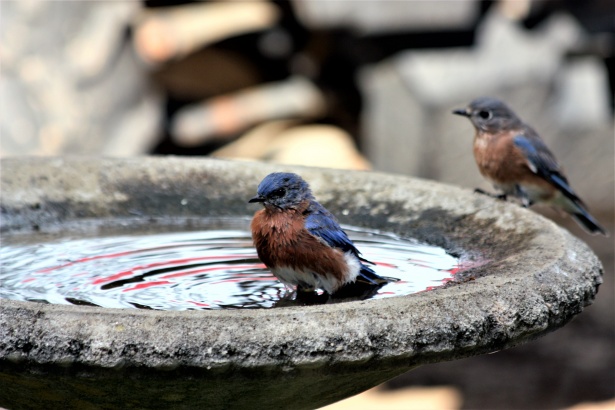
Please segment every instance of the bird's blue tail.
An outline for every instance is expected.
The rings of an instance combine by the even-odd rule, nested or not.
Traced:
[[[565,201],[560,201],[559,205],[566,211],[585,229],[592,234],[601,234],[607,236],[607,232],[587,210],[584,205],[580,200],[574,200],[567,197]]]
[[[383,277],[377,274],[369,267],[363,264],[357,278],[357,282],[367,283],[373,285],[379,285],[391,282],[396,281],[396,279]]]
[[[601,234],[607,236],[607,233],[605,229],[599,225],[595,218],[594,218],[583,208],[579,207],[580,211],[571,214],[574,219],[582,226],[588,231],[593,234]]]
[[[362,263],[360,272],[354,282],[347,283],[335,292],[332,296],[338,299],[351,298],[362,300],[369,298],[376,294],[378,290],[390,282],[400,280],[395,278],[382,277],[377,274],[369,267]]]
[[[607,232],[587,210],[584,204],[578,196],[572,190],[563,176],[555,174],[551,175],[551,182],[558,188],[560,192],[566,199],[564,203],[563,202],[564,207],[579,224],[591,234],[601,234],[607,236]]]

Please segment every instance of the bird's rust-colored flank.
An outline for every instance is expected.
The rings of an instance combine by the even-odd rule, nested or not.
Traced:
[[[251,224],[254,243],[260,258],[267,267],[288,267],[293,269],[310,271],[325,276],[331,276],[342,283],[346,272],[346,264],[342,251],[331,247],[318,240],[305,229],[302,213],[309,205],[306,201],[300,208],[289,210],[283,212],[276,209],[266,208],[256,212]]]
[[[557,191],[553,185],[532,171],[524,154],[512,141],[514,137],[518,135],[518,130],[496,133],[498,134],[488,133],[477,130],[474,140],[473,151],[480,174],[493,183],[500,185],[515,185],[513,184],[531,185],[539,187],[542,192],[541,199],[546,200],[554,196]]]

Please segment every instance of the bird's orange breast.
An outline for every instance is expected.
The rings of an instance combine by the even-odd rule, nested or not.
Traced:
[[[257,212],[252,220],[251,227],[254,244],[260,259],[268,268],[281,267],[288,267],[293,269],[308,270],[323,275],[330,275],[340,280],[346,275],[347,267],[343,254],[340,250],[332,248],[317,239],[304,228],[304,219],[300,212],[293,210],[281,211],[264,209]]]
[[[514,145],[513,138],[518,134],[514,132],[495,134],[477,133],[474,142],[473,151],[479,170],[483,176],[495,183],[502,184],[514,184],[538,178],[530,169],[525,158],[519,148]]]

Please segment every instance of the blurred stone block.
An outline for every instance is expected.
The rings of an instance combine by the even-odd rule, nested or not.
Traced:
[[[366,170],[370,169],[371,165],[358,151],[350,135],[337,127],[329,125],[308,125],[296,126],[297,121],[289,120],[267,122],[258,126],[233,142],[212,153],[212,157],[268,161],[281,164],[289,164],[343,169]]]
[[[72,154],[126,156],[144,154],[155,144],[161,117],[159,97],[151,87],[143,67],[130,49],[127,30],[138,4],[131,2],[3,2],[0,17],[0,32],[3,79],[0,91],[3,107],[0,117],[0,155],[59,155]]]
[[[556,83],[556,100],[553,105],[555,119],[561,127],[572,130],[586,130],[598,129],[609,123],[611,116],[609,109],[609,91],[607,74],[601,61],[594,57],[579,57],[568,61],[561,67],[555,79]]]
[[[307,27],[319,29],[326,28],[351,28],[363,34],[415,30],[433,30],[466,27],[473,23],[478,14],[480,2],[474,0],[456,1],[447,1],[445,8],[440,5],[434,7],[434,2],[429,0],[395,1],[362,1],[358,3],[354,1],[307,1],[297,0],[292,3],[299,18]]]
[[[270,27],[277,21],[279,14],[277,7],[271,3],[264,1],[253,1],[249,2],[219,2],[197,3],[153,10],[143,12],[135,32],[134,43],[136,50],[144,61],[153,64],[163,63],[168,60],[182,57],[204,46],[229,37],[264,29]]]
[[[325,99],[321,92],[311,81],[299,76],[294,76],[283,81],[263,84],[228,94],[217,96],[201,103],[189,105],[178,111],[171,124],[171,135],[176,143],[184,147],[196,146],[204,143],[214,138],[233,135],[261,122],[277,119],[289,118],[312,119],[322,114],[325,110]]]

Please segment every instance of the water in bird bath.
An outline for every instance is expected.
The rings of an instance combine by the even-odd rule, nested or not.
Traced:
[[[91,229],[66,227],[58,232],[29,234],[12,233],[3,236],[3,245],[0,251],[0,298],[60,304],[93,305],[110,308],[138,308],[168,310],[208,309],[267,308],[285,305],[283,301],[293,297],[259,260],[253,247],[247,218],[199,220],[198,226],[190,228],[158,224],[153,228],[137,224],[127,224],[101,230],[93,223]],[[375,299],[412,294],[440,286],[450,280],[459,268],[459,260],[439,248],[388,233],[347,226],[343,227],[366,259],[375,263],[374,269],[379,275],[400,279],[382,287],[371,297]]]

